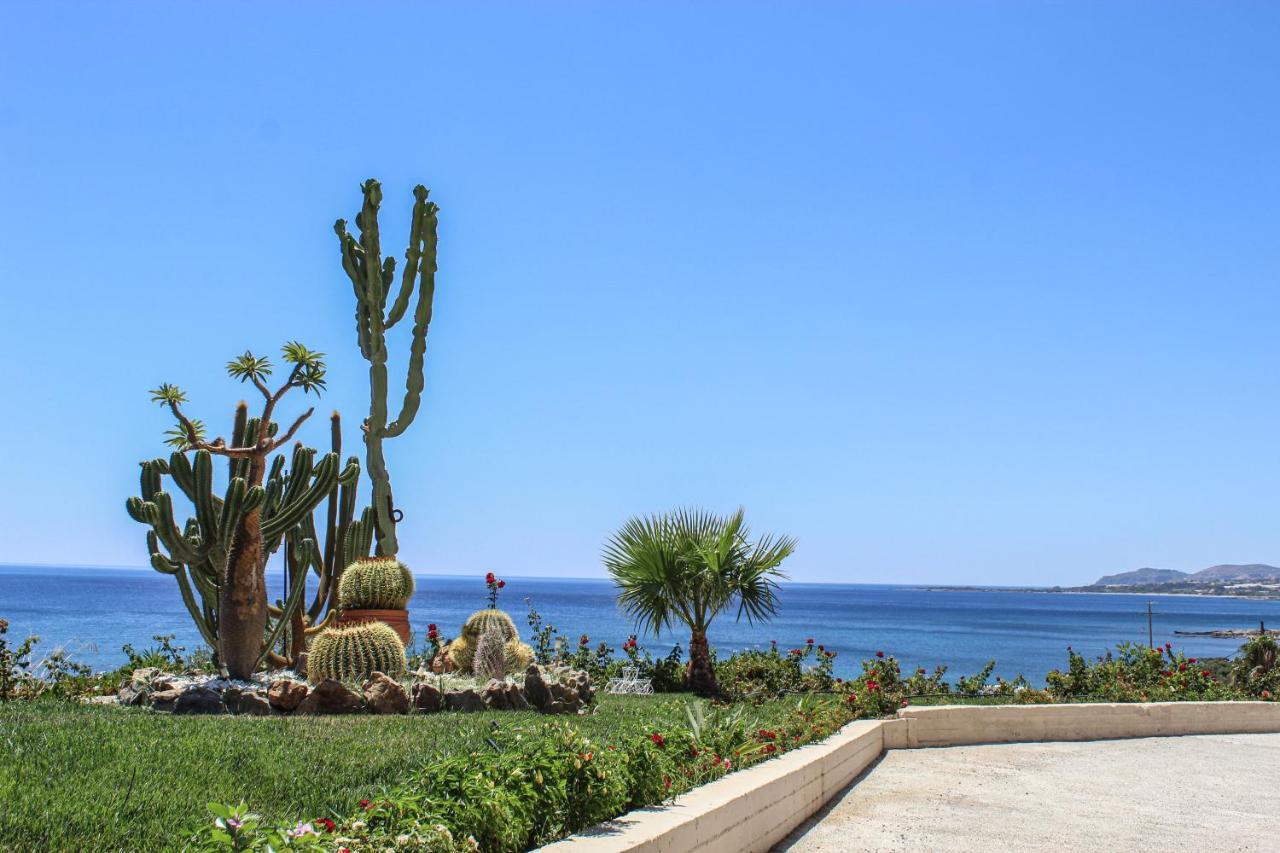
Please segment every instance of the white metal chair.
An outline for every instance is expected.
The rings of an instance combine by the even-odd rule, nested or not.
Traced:
[[[623,667],[621,676],[610,680],[606,686],[606,692],[613,695],[644,694],[653,694],[653,688],[650,680],[639,676],[638,667]]]

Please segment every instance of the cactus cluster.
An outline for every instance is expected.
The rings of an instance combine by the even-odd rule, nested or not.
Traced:
[[[211,451],[183,446],[168,457],[141,462],[141,497],[130,497],[125,505],[131,518],[150,527],[146,537],[152,568],[176,578],[182,599],[206,644],[218,650],[220,598],[232,536],[246,513],[260,510],[263,554],[268,558],[284,545],[287,599],[269,610],[272,618],[262,656],[266,656],[291,624],[296,629],[319,624],[329,599],[333,565],[368,553],[373,535],[371,513],[367,509],[361,522],[353,520],[360,465],[354,456],[339,466],[340,420],[333,414],[334,449],[317,460],[317,451],[297,444],[289,461],[283,454],[274,456],[261,486],[248,486],[248,459],[228,458],[227,487],[220,496],[214,490],[214,467]],[[253,445],[259,440],[260,419],[248,417],[248,406],[242,402],[235,410],[231,446]],[[172,493],[163,487],[165,474],[191,505],[194,515],[178,526]],[[302,601],[307,575],[312,571],[319,577],[319,589],[309,607]],[[318,531],[312,511],[329,498],[328,522]],[[278,425],[271,423],[267,434],[274,437]]]
[[[462,628],[460,636],[449,644],[448,651],[449,659],[458,671],[481,676],[477,662],[477,653],[483,637],[491,633],[501,642],[504,655],[504,674],[524,670],[533,661],[533,650],[526,644],[521,642],[515,624],[509,615],[498,609],[485,609],[477,612],[467,619]]]
[[[308,658],[308,678],[314,684],[326,679],[334,679],[345,682],[357,682],[365,679],[374,671],[382,672],[394,678],[404,673],[406,666],[404,649],[394,629],[380,622],[370,622],[348,627],[328,628],[312,640]]]
[[[406,566],[394,558],[373,557],[359,559],[344,569],[339,582],[339,603],[342,610],[357,609],[404,609],[413,595],[415,586],[413,575]]]

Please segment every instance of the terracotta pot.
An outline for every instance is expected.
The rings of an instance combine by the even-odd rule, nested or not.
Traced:
[[[408,611],[404,609],[349,609],[340,611],[337,621],[338,626],[347,626],[372,621],[380,621],[386,623],[396,631],[404,645],[408,646],[411,642],[412,637],[408,615]]]

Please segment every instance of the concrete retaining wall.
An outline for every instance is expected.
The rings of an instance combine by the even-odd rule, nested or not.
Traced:
[[[951,746],[985,743],[1098,740],[1175,735],[1280,732],[1280,703],[1248,702],[1177,702],[1136,704],[1080,704],[1017,706],[947,706],[907,708],[893,720],[852,722],[827,740],[791,751],[776,759],[708,784],[679,797],[673,805],[634,811],[606,824],[541,849],[562,853],[605,853],[610,850],[643,853],[732,853],[768,850],[816,812],[889,749]]]
[[[989,743],[1098,740],[1175,735],[1280,732],[1280,702],[1167,702],[1135,704],[1078,704],[1007,706],[947,706],[908,708],[899,712],[898,728],[887,748],[944,746]]]

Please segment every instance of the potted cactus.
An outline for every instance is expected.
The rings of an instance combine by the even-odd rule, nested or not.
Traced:
[[[347,626],[374,621],[385,623],[395,630],[404,645],[408,645],[412,637],[406,606],[414,591],[414,579],[409,569],[396,559],[384,557],[358,559],[343,571],[338,586],[339,610],[337,625]]]

